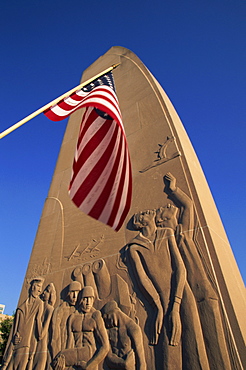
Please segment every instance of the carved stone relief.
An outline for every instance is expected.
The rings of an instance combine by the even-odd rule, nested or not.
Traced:
[[[166,141],[162,144],[158,144],[159,148],[155,153],[157,154],[157,159],[153,160],[151,164],[150,164],[142,170],[139,172],[143,173],[152,168],[160,165],[168,161],[177,157],[177,156],[181,156],[181,152],[177,149],[176,141],[175,137],[171,136],[171,137],[168,136]]]
[[[51,335],[50,324],[54,309],[54,305],[56,300],[56,290],[54,284],[50,282],[44,290],[40,298],[44,301],[44,308],[41,320],[42,322],[42,329],[41,334],[35,348],[33,348],[32,353],[32,357],[33,361],[32,368],[35,369],[42,370],[46,369],[49,365],[51,361],[50,352],[49,353]],[[30,365],[29,363],[29,368],[31,368]]]
[[[146,364],[141,330],[134,320],[121,311],[115,301],[109,301],[102,309],[103,318],[107,329],[110,347],[105,360],[105,369],[126,369],[131,370],[135,369],[146,370]]]
[[[180,188],[176,186],[176,178],[170,173],[164,175],[165,191],[173,202],[180,208],[179,218],[170,217],[167,208],[160,209],[158,213],[156,222],[158,226],[162,228],[176,222],[175,232],[179,250],[185,265],[187,272],[187,280],[196,300],[205,343],[210,366],[216,366],[217,369],[231,369],[226,343],[222,320],[218,294],[213,285],[206,272],[205,267],[193,238],[193,233],[195,228],[194,219],[194,205],[192,199],[187,196]],[[212,332],[211,328],[211,324],[214,329]]]
[[[42,318],[44,306],[44,302],[39,297],[42,292],[42,287],[44,280],[42,277],[38,277],[31,280],[27,299],[17,308],[14,321],[5,353],[3,361],[3,369],[9,368],[18,369],[25,369],[33,357],[33,353],[38,341],[42,338]]]
[[[100,251],[101,250],[97,247],[104,241],[104,235],[102,235],[99,240],[94,239],[90,242],[87,245],[83,250],[80,250],[81,246],[80,244],[76,246],[73,250],[70,255],[64,257],[68,260],[66,261],[71,261],[72,259],[76,259],[84,261],[86,260],[88,256],[93,259],[94,258],[97,256]]]
[[[70,315],[67,324],[67,340],[66,349],[64,349],[58,353],[52,362],[52,365],[55,370],[61,370],[66,368],[64,367],[78,367],[82,369],[98,369],[98,365],[105,357],[109,349],[109,343],[107,334],[101,315],[100,311],[93,308],[94,299],[95,299],[94,289],[90,286],[87,286],[82,289],[79,299],[78,310]]]
[[[39,276],[43,276],[48,274],[51,273],[52,269],[52,266],[50,262],[49,263],[46,257],[41,264],[36,264],[34,265],[31,273],[32,277]]]
[[[56,356],[58,352],[66,348],[67,335],[66,328],[66,323],[68,318],[71,314],[75,312],[75,306],[77,302],[78,295],[81,289],[81,284],[77,281],[75,281],[70,283],[68,287],[66,287],[66,297],[65,301],[60,304],[54,311],[51,323],[52,327],[51,328],[52,333],[51,338],[51,355],[53,359]]]
[[[87,258],[84,262],[78,251],[73,252],[67,260],[68,265],[73,258],[83,262],[69,269],[70,283],[62,288],[63,301],[54,308],[56,297],[56,288],[53,282],[45,281],[47,286],[41,295],[43,282],[50,276],[46,270],[42,270],[44,277],[32,279],[27,299],[18,307],[9,343],[4,358],[3,369],[52,369],[61,370],[66,368],[93,369],[161,369],[231,369],[227,348],[218,292],[199,251],[196,235],[195,211],[192,199],[176,185],[176,179],[170,172],[164,176],[165,192],[171,202],[158,208],[139,212],[132,216],[132,224],[137,233],[125,246],[119,246],[119,254],[101,259],[91,258],[102,239],[93,241],[86,249]]]

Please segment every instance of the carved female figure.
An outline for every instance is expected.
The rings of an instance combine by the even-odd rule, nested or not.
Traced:
[[[54,306],[56,299],[56,292],[54,284],[50,283],[45,289],[42,294],[41,298],[44,302],[44,311],[42,317],[42,329],[40,338],[37,344],[36,351],[34,358],[33,365],[33,369],[40,370],[44,370],[49,360],[50,363],[50,357],[48,349],[49,329],[52,316],[54,310]]]

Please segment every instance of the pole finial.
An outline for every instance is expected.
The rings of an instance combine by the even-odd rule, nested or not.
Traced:
[[[113,64],[112,67],[114,69],[118,67],[121,63],[116,63],[118,64]]]

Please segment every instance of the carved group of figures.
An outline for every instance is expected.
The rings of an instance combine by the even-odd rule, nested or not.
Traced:
[[[92,268],[97,272],[96,284],[90,279],[91,267],[87,265],[83,267],[84,279],[80,269],[74,269],[74,280],[68,287],[66,299],[54,309],[56,295],[55,286],[51,282],[42,293],[43,278],[36,278],[31,281],[28,298],[17,309],[10,340],[4,356],[3,369],[13,370],[38,369],[47,369],[51,366],[56,370],[62,370],[66,368],[85,369],[107,369],[146,370],[148,361],[143,338],[148,338],[148,345],[153,354],[152,369],[231,369],[218,292],[194,240],[194,232],[195,226],[193,201],[177,186],[175,177],[169,173],[164,176],[165,190],[173,204],[169,204],[156,210],[141,211],[133,216],[133,224],[138,233],[120,252],[121,258],[125,265],[139,300],[144,306],[146,321],[140,326],[133,316],[121,309],[114,295],[99,311],[93,307],[95,299],[101,295],[108,296],[110,289],[109,274],[99,273],[101,266],[96,263]]]
[[[140,291],[144,301],[148,303],[149,317],[150,322],[148,335],[150,344],[154,345],[156,350],[159,354],[156,369],[227,369],[231,368],[225,336],[219,299],[216,287],[209,275],[194,239],[195,224],[194,219],[194,203],[181,189],[176,186],[176,178],[169,172],[164,177],[165,191],[174,204],[169,204],[156,210],[148,210],[134,215],[133,222],[139,233],[127,246],[124,250],[125,259],[134,280]],[[164,355],[160,359],[160,354]]]

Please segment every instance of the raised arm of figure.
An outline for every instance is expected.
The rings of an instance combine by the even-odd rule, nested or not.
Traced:
[[[192,199],[186,194],[178,187],[176,185],[176,179],[169,171],[164,177],[164,182],[166,186],[165,190],[176,205],[180,208],[181,213],[180,211],[179,223],[181,223],[183,232],[188,232],[188,236],[192,236],[192,231],[194,227],[194,205]]]

